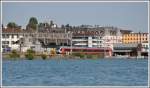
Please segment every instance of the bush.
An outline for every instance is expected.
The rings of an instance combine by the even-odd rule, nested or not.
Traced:
[[[19,58],[20,56],[16,50],[12,50],[10,54],[9,55],[10,58]]]
[[[31,50],[33,49],[28,49],[25,55],[25,57],[29,60],[33,60],[35,55],[35,51]]]
[[[46,54],[41,54],[42,59],[44,60],[48,57],[47,56]]]
[[[33,60],[34,58],[34,54],[30,53],[26,54],[25,57],[29,60]]]

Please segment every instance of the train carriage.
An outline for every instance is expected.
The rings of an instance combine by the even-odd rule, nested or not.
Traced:
[[[104,54],[106,56],[112,56],[112,49],[110,48],[103,48],[105,47],[101,48],[93,48],[79,47],[71,47],[73,48],[69,47],[59,47],[61,48],[57,51],[61,54],[67,54],[69,52],[70,54],[72,49],[72,53],[78,53],[87,54],[91,54],[95,55],[96,53],[96,55],[100,54]]]

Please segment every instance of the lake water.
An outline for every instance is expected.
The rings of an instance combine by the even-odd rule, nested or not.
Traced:
[[[4,86],[147,86],[148,84],[148,60],[146,59],[141,59],[137,60],[135,59],[100,59],[98,60],[27,60],[7,61],[3,61],[3,66],[2,70],[3,70],[2,74],[3,80],[2,79],[3,85]]]

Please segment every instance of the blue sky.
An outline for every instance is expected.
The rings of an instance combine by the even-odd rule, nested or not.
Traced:
[[[23,26],[24,29],[26,24],[27,24],[30,17],[37,17],[37,18],[39,22],[43,22],[52,20],[59,25],[68,23],[71,25],[79,25],[84,24],[95,25],[95,24],[103,26],[116,26],[125,29],[129,29],[134,31],[137,32],[141,31],[142,32],[147,32],[148,30],[148,16],[147,3],[145,2],[106,2],[95,2],[90,3],[86,2],[82,3],[60,2],[58,3],[46,2],[39,3],[35,2],[29,3],[13,2],[14,3],[7,2],[3,3],[3,23],[5,26],[8,22],[12,21],[15,22],[19,25]]]

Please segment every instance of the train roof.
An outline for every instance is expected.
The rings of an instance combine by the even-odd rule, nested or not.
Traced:
[[[112,49],[108,47],[71,47],[73,48],[80,49],[78,48],[82,49],[86,49],[84,48],[89,49]],[[70,47],[66,47],[62,46],[64,47],[59,47],[62,48],[72,48]]]

